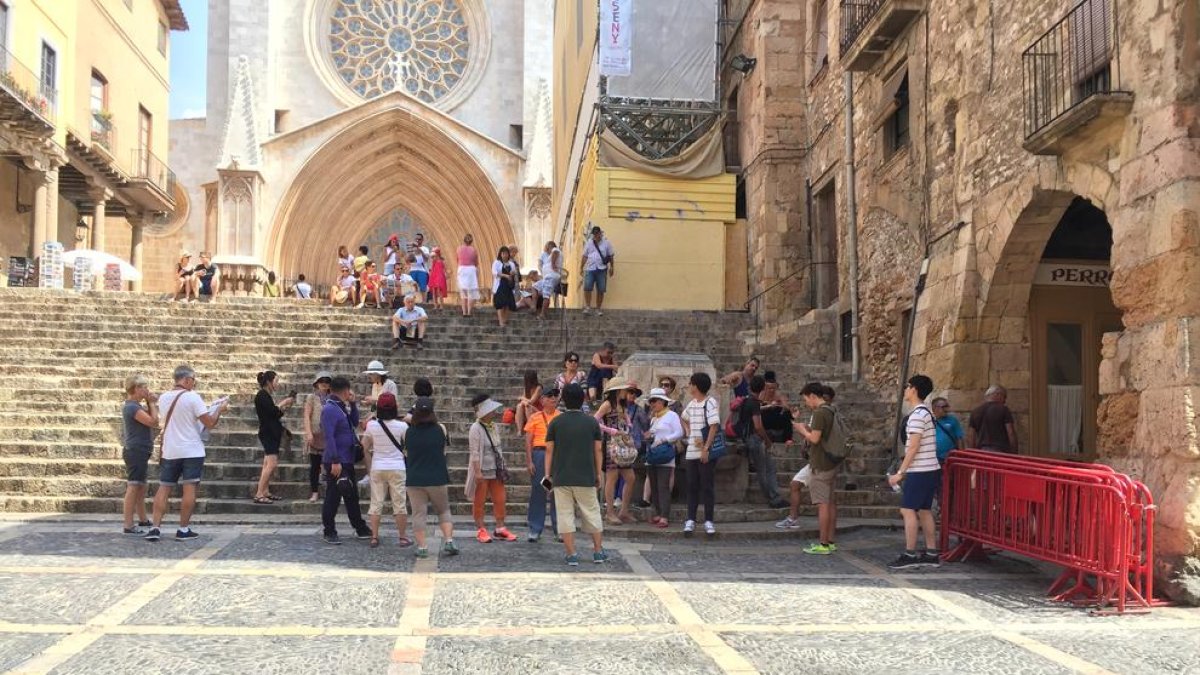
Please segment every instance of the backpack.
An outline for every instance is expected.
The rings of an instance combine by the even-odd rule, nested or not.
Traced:
[[[845,461],[849,453],[848,440],[848,434],[843,420],[836,408],[829,404],[822,404],[822,408],[828,408],[833,415],[833,423],[828,432],[828,436],[823,439],[825,448],[825,455],[833,464],[838,465]]]
[[[736,439],[741,438],[745,435],[741,418],[740,411],[742,405],[747,397],[735,397],[730,401],[729,406],[731,413],[725,423],[723,430],[726,437],[730,439]]]

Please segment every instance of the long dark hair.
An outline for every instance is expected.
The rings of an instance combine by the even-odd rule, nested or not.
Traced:
[[[277,375],[276,371],[271,370],[267,370],[258,373],[256,377],[257,382],[260,388],[264,388],[276,379]]]
[[[536,370],[528,369],[524,371],[524,392],[526,398],[530,397],[536,388],[541,387]]]
[[[415,410],[412,415],[412,425],[414,426],[435,425],[439,423],[435,412],[431,410],[427,412],[419,410]]]

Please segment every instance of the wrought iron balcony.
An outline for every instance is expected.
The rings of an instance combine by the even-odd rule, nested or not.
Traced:
[[[110,156],[115,152],[116,135],[116,128],[108,111],[93,111],[90,135],[90,139],[93,145],[98,147]]]
[[[916,17],[927,8],[927,0],[842,0],[840,5],[841,23],[839,46],[840,61],[845,68],[852,71],[868,71],[904,32]]]
[[[1100,133],[1115,121],[1119,122],[1131,110],[1133,94],[1121,89],[1115,0],[1083,0],[1022,53],[1023,73],[1025,148],[1036,154],[1059,154],[1074,140],[1084,136],[1083,132]]]
[[[140,148],[132,151],[132,162],[127,183],[124,187],[135,200],[146,210],[160,212],[172,212],[175,207],[175,196],[176,176],[163,161],[147,149]]]
[[[6,49],[0,47],[0,123],[17,127],[28,132],[43,136],[51,134],[55,128],[56,90],[45,86],[37,74],[22,63]]]

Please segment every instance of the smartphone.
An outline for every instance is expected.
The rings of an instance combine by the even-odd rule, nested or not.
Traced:
[[[549,491],[553,489],[552,481],[551,481],[549,476],[547,476],[542,479],[540,483],[545,490]]]
[[[289,392],[287,398],[295,399],[297,396],[297,391],[293,390],[294,391]]]

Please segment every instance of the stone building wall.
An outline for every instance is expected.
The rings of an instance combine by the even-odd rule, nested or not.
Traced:
[[[1029,312],[1033,277],[1048,239],[1072,200],[1080,196],[1104,211],[1113,231],[1111,294],[1123,316],[1123,331],[1105,335],[1100,365],[1097,457],[1146,481],[1160,502],[1158,537],[1162,576],[1175,594],[1200,600],[1200,586],[1186,586],[1200,568],[1200,453],[1193,402],[1200,392],[1192,337],[1200,306],[1200,50],[1197,3],[1113,0],[1118,18],[1114,77],[1133,97],[1127,112],[1086,122],[1051,155],[1034,155],[1025,146],[1022,52],[1078,3],[1021,1],[930,3],[871,70],[854,74],[860,315],[864,378],[882,392],[895,391],[905,335],[901,319],[909,309],[923,257],[929,259],[927,285],[917,304],[910,371],[927,372],[960,415],[977,404],[989,383],[1006,385],[1023,447],[1029,448],[1033,351]],[[758,68],[742,82],[738,109],[747,192],[752,294],[813,259],[808,239],[814,227],[802,198],[806,179],[818,190],[831,181],[836,192],[841,292],[833,309],[849,309],[847,192],[844,162],[843,90],[838,2],[829,2],[827,67],[811,58],[817,2],[752,2],[730,53],[759,57]],[[884,159],[882,133],[871,128],[889,74],[903,60],[909,72],[910,141],[907,147]],[[831,318],[831,312],[811,312],[806,271],[789,288],[790,301],[769,299],[762,322],[767,329]],[[779,137],[795,144],[784,166],[753,162]],[[813,355],[812,343],[827,332],[793,330],[795,354]],[[787,40],[804,56],[798,63],[771,56]],[[727,86],[741,75],[726,75]]]

